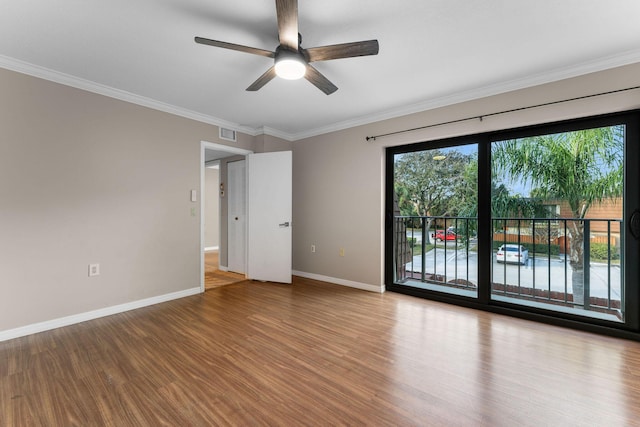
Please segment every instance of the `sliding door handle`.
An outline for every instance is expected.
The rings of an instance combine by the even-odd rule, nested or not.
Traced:
[[[640,240],[640,211],[636,209],[631,215],[629,219],[629,229],[631,234],[636,240]]]

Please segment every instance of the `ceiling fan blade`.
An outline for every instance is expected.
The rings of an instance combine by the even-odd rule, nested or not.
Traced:
[[[370,40],[366,41],[347,43],[305,49],[308,60],[310,62],[329,60],[353,57],[373,55],[377,55],[379,51],[379,45],[377,40]]]
[[[256,91],[263,87],[267,83],[276,77],[275,66],[272,66],[261,76],[245,90],[247,91]]]
[[[232,50],[240,51],[252,54],[273,58],[275,57],[275,53],[267,50],[250,47],[242,45],[214,40],[204,38],[200,37],[195,37],[195,42],[201,44],[224,48]]]
[[[298,23],[298,4],[297,0],[276,0],[276,4],[278,27],[279,39],[281,45],[293,51],[298,51],[299,46]]]
[[[330,81],[316,69],[310,65],[307,65],[307,69],[306,71],[305,78],[323,92],[327,95],[334,93],[338,88]]]

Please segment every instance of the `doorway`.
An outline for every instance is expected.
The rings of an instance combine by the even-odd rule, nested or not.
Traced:
[[[201,145],[201,272],[201,290],[203,291],[239,281],[245,279],[245,275],[228,271],[228,255],[230,248],[229,241],[227,197],[229,193],[227,186],[227,165],[229,159],[242,160],[245,155],[252,153],[252,151],[209,142],[202,140]],[[214,179],[211,175],[217,175]]]

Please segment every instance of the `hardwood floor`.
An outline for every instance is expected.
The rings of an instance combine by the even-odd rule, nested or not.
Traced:
[[[204,280],[205,290],[208,290],[245,280],[244,275],[232,272],[223,271],[219,270],[219,252],[217,251],[209,251],[205,252],[204,262],[205,266]]]
[[[640,343],[589,334],[390,293],[376,294],[295,277],[293,286],[245,281],[211,290],[199,295],[0,343],[0,426],[124,426],[297,425],[450,426],[640,426]]]

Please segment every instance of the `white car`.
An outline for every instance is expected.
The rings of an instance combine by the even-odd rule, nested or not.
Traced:
[[[508,244],[499,246],[496,256],[496,260],[499,264],[500,262],[513,263],[518,263],[524,265],[527,263],[529,256],[528,251],[525,247],[521,245],[511,244]]]

